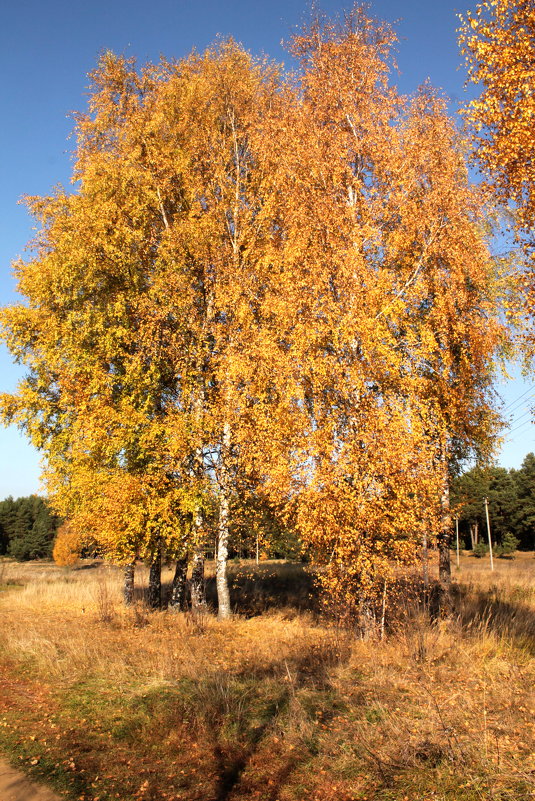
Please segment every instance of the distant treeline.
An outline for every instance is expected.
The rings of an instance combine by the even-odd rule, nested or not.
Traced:
[[[50,509],[45,499],[35,495],[13,499],[11,496],[0,502],[0,555],[7,555],[18,560],[26,560],[51,557],[54,539],[60,520]]]
[[[493,543],[504,546],[513,542],[521,550],[535,550],[535,454],[529,453],[520,468],[508,470],[502,467],[484,468],[477,467],[455,478],[451,487],[452,514],[458,516],[461,547],[472,549],[484,544],[487,538],[484,499],[488,499],[489,516]],[[0,556],[6,555],[18,560],[25,560],[51,557],[55,536],[61,521],[52,511],[44,498],[33,495],[14,499],[10,497],[0,502]],[[270,524],[270,556],[277,558],[298,558],[300,550],[294,534],[273,526],[272,520]],[[245,518],[234,533],[231,556],[242,554],[254,555],[255,523]],[[246,507],[251,514],[254,510],[250,505]],[[261,539],[265,549],[265,532]]]
[[[499,545],[516,538],[518,548],[522,550],[533,550],[535,546],[535,454],[529,453],[525,458],[520,468],[508,470],[502,467],[486,468],[475,468],[454,479],[451,493],[452,511],[457,508],[461,546],[468,548],[476,548],[486,542],[487,536],[484,499],[488,499],[489,516],[492,540]]]

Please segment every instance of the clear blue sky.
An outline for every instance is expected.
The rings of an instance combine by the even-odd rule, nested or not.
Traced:
[[[281,44],[304,19],[307,8],[306,0],[208,0],[196,3],[189,0],[91,0],[22,0],[4,5],[0,35],[0,65],[3,78],[3,123],[0,129],[0,306],[16,300],[10,264],[23,251],[32,234],[32,221],[18,201],[25,194],[47,194],[56,183],[68,184],[71,171],[70,112],[85,109],[88,72],[94,67],[100,51],[108,49],[138,58],[141,63],[158,60],[159,56],[181,57],[194,48],[202,51],[218,34],[231,35],[255,54],[265,53],[277,60],[290,61]],[[471,6],[449,0],[378,0],[370,6],[374,16],[395,23],[400,40],[397,57],[400,73],[397,83],[403,92],[410,92],[428,78],[449,95],[454,111],[465,95],[456,42],[457,13]],[[39,457],[15,428],[0,429],[0,497],[23,495],[38,491]],[[517,379],[500,387],[513,419],[512,432],[499,460],[506,467],[519,466],[525,454],[534,449],[534,428],[526,412],[535,392],[533,387],[514,405],[514,401],[534,384]],[[0,391],[13,391],[21,374],[4,348],[0,346]],[[329,15],[351,6],[340,0],[324,0],[320,5]]]

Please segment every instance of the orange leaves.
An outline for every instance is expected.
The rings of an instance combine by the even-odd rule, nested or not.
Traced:
[[[83,543],[79,534],[67,523],[63,523],[58,530],[53,550],[53,556],[55,563],[61,566],[71,566],[77,562],[82,550]]]
[[[301,74],[287,77],[277,67],[255,61],[234,42],[224,42],[203,54],[137,71],[133,63],[106,53],[94,74],[89,114],[78,119],[77,193],[31,203],[43,227],[39,255],[17,269],[29,308],[4,312],[5,338],[30,369],[31,377],[5,409],[32,432],[48,457],[48,483],[59,507],[79,533],[90,533],[108,553],[122,559],[137,553],[150,556],[162,543],[170,554],[183,554],[202,537],[201,514],[216,527],[220,500],[243,516],[233,530],[249,526],[262,543],[261,526],[277,528],[275,517],[292,523],[319,559],[351,577],[350,584],[375,592],[395,562],[409,559],[424,528],[438,519],[443,474],[437,464],[445,442],[464,455],[491,441],[490,361],[500,335],[493,306],[490,258],[481,234],[480,198],[469,184],[458,138],[441,99],[427,86],[409,103],[388,85],[394,34],[356,8],[340,26],[321,19],[293,42],[301,61]]]
[[[477,20],[470,14],[461,19],[459,41],[468,71],[469,81],[478,85],[479,95],[463,110],[472,138],[474,156],[486,177],[488,185],[499,202],[512,205],[514,209],[513,226],[517,242],[521,244],[528,259],[523,265],[517,253],[514,258],[519,266],[514,277],[514,301],[508,304],[507,315],[515,327],[524,326],[522,345],[528,358],[534,354],[534,340],[532,326],[533,307],[532,288],[534,283],[532,258],[535,251],[535,175],[533,153],[533,121],[535,114],[535,8],[531,0],[483,0],[476,8]]]
[[[533,238],[530,232],[535,216],[532,162],[532,123],[535,106],[535,96],[532,90],[535,73],[533,65],[533,39],[535,31],[535,10],[529,0],[502,0],[495,2],[485,0],[477,6],[477,19],[468,13],[466,18],[461,17],[460,45],[467,64],[470,80],[481,85],[480,95],[466,107],[464,113],[472,131],[478,161],[490,177],[494,189],[500,199],[512,199],[519,208],[518,231],[525,234],[528,245],[533,246]]]
[[[456,131],[446,115],[444,102],[427,86],[407,107],[387,85],[389,37],[357,13],[344,28],[320,22],[295,42],[303,65],[303,96],[292,111],[292,124],[279,129],[276,161],[266,141],[262,151],[270,161],[278,225],[284,236],[271,241],[270,260],[284,269],[266,276],[266,299],[273,316],[273,338],[286,347],[272,381],[282,399],[275,409],[255,407],[271,416],[275,437],[262,445],[270,491],[290,495],[301,535],[331,567],[325,575],[353,576],[353,586],[373,586],[389,574],[393,560],[410,558],[425,527],[436,531],[442,482],[441,442],[455,443],[455,456],[487,449],[492,431],[491,359],[500,337],[492,296],[492,263],[479,231],[481,200],[470,186]],[[360,84],[355,76],[366,74],[368,85]]]

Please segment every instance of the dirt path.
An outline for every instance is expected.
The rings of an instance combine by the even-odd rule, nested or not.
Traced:
[[[31,781],[22,773],[14,769],[4,760],[0,759],[0,801],[63,801],[60,797],[47,788]]]

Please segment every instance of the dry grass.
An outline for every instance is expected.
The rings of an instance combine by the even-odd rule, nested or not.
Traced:
[[[358,640],[349,632],[330,627],[302,607],[311,585],[294,565],[264,565],[258,573],[250,566],[236,568],[233,585],[252,615],[220,623],[209,613],[201,620],[186,613],[147,612],[139,601],[132,610],[121,607],[121,571],[97,564],[68,572],[47,564],[4,564],[0,608],[0,650],[4,672],[0,719],[0,744],[47,777],[74,799],[183,799],[187,801],[295,801],[299,799],[407,801],[526,801],[535,797],[534,723],[535,562],[532,555],[512,561],[499,560],[492,576],[483,561],[464,556],[456,581],[452,618],[431,623],[417,608],[383,642]],[[272,604],[279,592],[283,609]],[[147,575],[139,570],[142,588]]]
[[[534,552],[517,552],[514,559],[502,558],[494,559],[494,571],[491,572],[489,557],[477,558],[473,557],[470,552],[461,552],[460,569],[456,569],[455,554],[452,552],[452,572],[453,578],[464,582],[471,581],[484,586],[488,586],[497,583],[504,586],[528,585],[534,592],[535,556]]]

